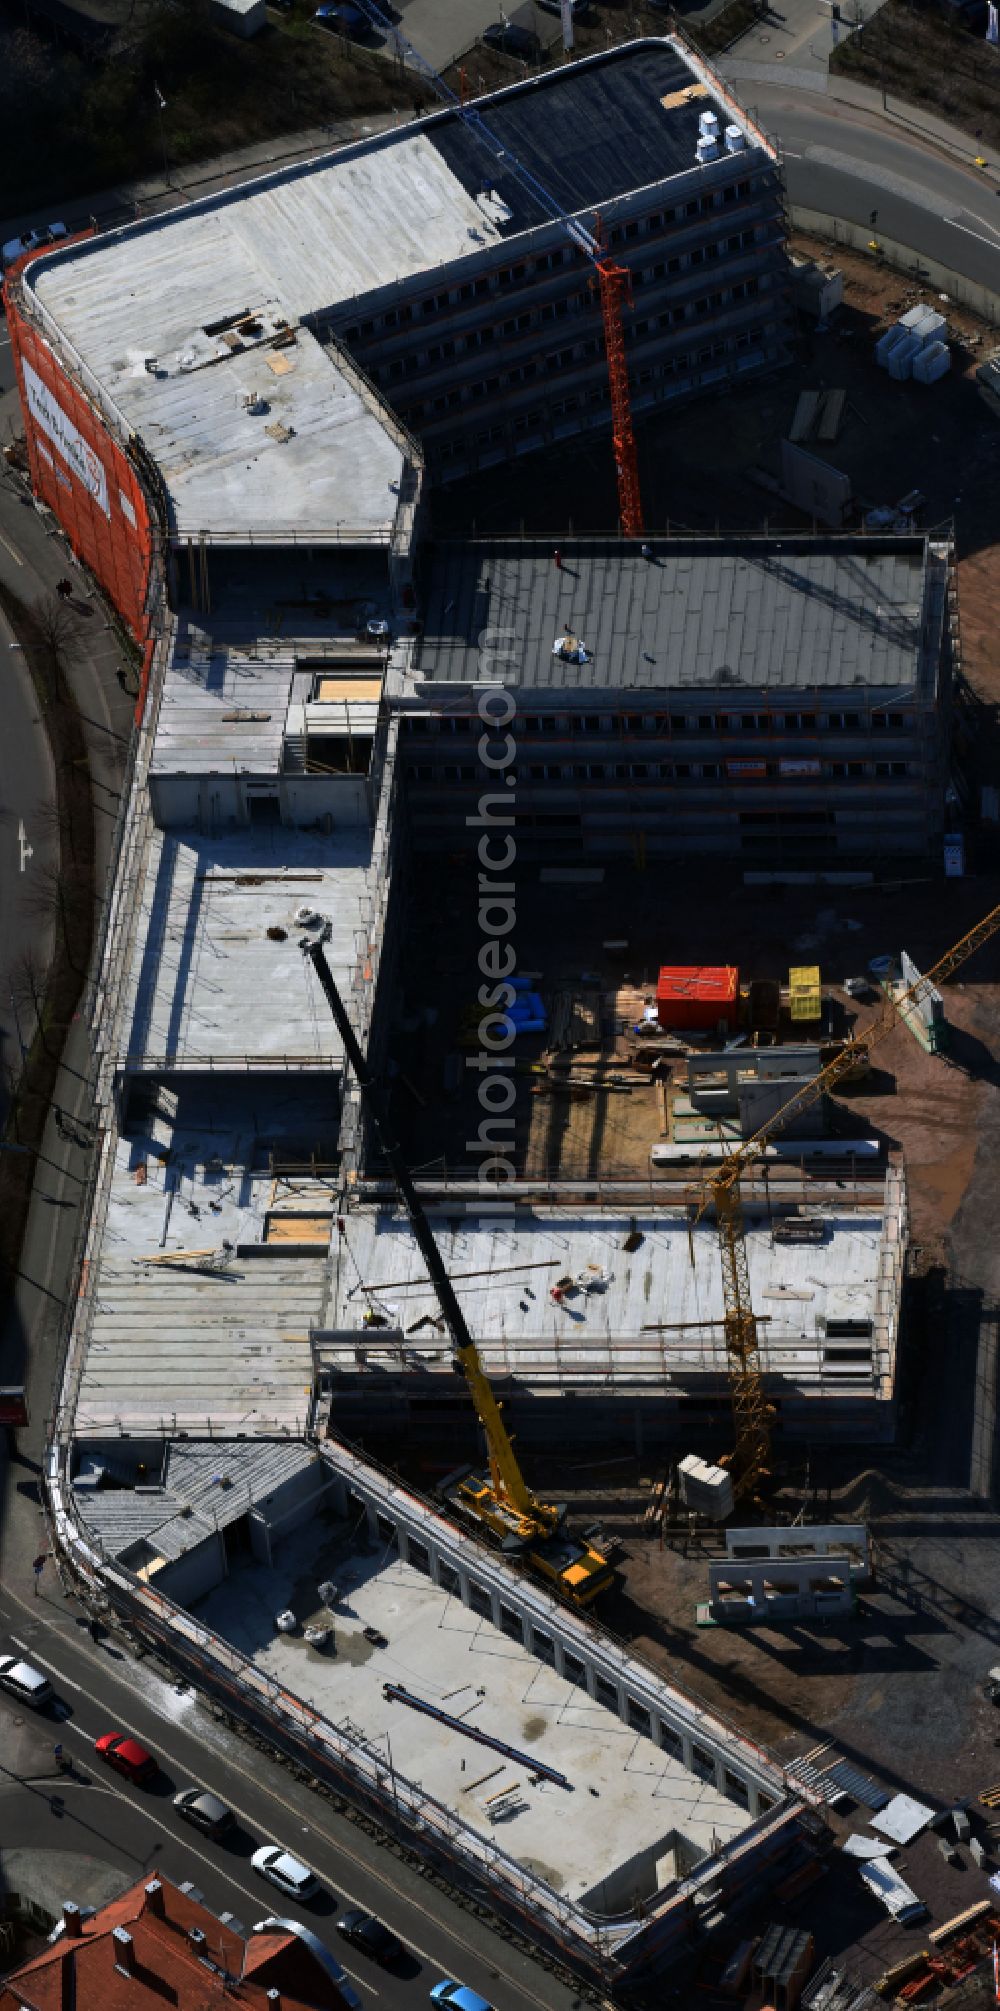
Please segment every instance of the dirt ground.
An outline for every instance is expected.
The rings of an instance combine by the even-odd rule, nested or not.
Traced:
[[[802,527],[807,520],[759,485],[755,471],[778,475],[780,440],[788,433],[801,390],[846,389],[845,421],[836,443],[807,446],[849,474],[860,507],[893,504],[916,487],[926,496],[925,522],[931,526],[954,520],[960,554],[972,554],[1000,541],[1000,427],[977,396],[974,367],[995,345],[995,334],[969,310],[946,305],[953,342],[953,372],[934,386],[892,382],[873,360],[874,341],[902,312],[923,299],[939,305],[937,294],[866,256],[797,234],[791,249],[835,265],[845,273],[845,301],[825,336],[803,318],[794,361],[776,376],[654,416],[639,414],[636,425],[646,523],[652,530],[781,527]],[[491,470],[488,484],[476,477],[439,489],[433,500],[435,531],[439,536],[525,530],[540,534],[609,530],[618,523],[617,499],[610,442],[600,434],[533,457],[528,467]]]
[[[623,862],[607,866],[601,885],[543,887],[537,866],[525,866],[518,880],[516,945],[519,971],[533,973],[548,1004],[559,989],[596,976],[607,996],[627,977],[651,995],[661,963],[736,963],[743,976],[786,980],[790,963],[818,960],[825,985],[836,985],[875,956],[904,948],[925,969],[1000,897],[1000,882],[983,876],[960,883],[926,879],[856,890],[743,888],[729,869],[685,869],[683,899],[662,900],[660,866],[655,862],[643,872]],[[948,1018],[953,1031],[948,1056],[929,1057],[905,1029],[896,1029],[881,1046],[869,1085],[844,1096],[845,1126],[902,1147],[909,1170],[912,1233],[927,1262],[941,1260],[946,1234],[973,1172],[976,1124],[993,1068],[989,1047],[991,1019],[1000,1012],[1000,945],[988,944],[948,990]],[[478,985],[474,872],[454,862],[443,899],[437,862],[417,860],[411,885],[411,911],[420,918],[405,951],[406,1007],[412,1018],[432,1007],[436,1023],[396,1042],[396,1059],[425,1104],[398,1086],[395,1111],[413,1164],[427,1166],[442,1159],[453,1169],[474,1164],[465,1145],[478,1125],[477,1076],[468,1069],[461,1093],[451,1102],[439,1094],[448,1054],[459,1052],[463,1021]],[[527,1176],[609,1177],[648,1172],[650,1147],[663,1136],[660,1100],[655,1087],[599,1091],[579,1101],[534,1093],[537,1078],[526,1072],[515,1077],[517,1160]],[[615,934],[629,939],[628,967],[606,957],[601,945]],[[546,1046],[542,1035],[519,1039],[517,1053],[526,1065]],[[853,1008],[859,1032],[873,1018],[873,1008]],[[608,1067],[618,1073],[614,1038],[608,1036]],[[854,1030],[846,1012],[837,1021],[838,1030]]]
[[[892,99],[909,101],[976,136],[983,154],[1000,146],[1000,117],[997,110],[997,88],[1000,81],[1000,52],[984,40],[985,19],[963,19],[957,8],[916,7],[911,0],[888,0],[857,34],[847,35],[831,53],[830,69],[881,89]]]
[[[993,1505],[998,1477],[997,1395],[1000,1322],[1000,1095],[1000,938],[978,953],[947,991],[949,1054],[930,1057],[902,1027],[881,1043],[876,1076],[842,1106],[850,1124],[903,1149],[908,1171],[914,1254],[900,1354],[899,1437],[895,1447],[780,1446],[774,1519],[865,1519],[876,1541],[877,1577],[851,1621],[736,1630],[696,1626],[714,1537],[658,1539],[643,1524],[661,1456],[653,1449],[641,1462],[616,1445],[605,1469],[550,1454],[535,1481],[568,1500],[581,1527],[595,1520],[624,1546],[622,1587],[602,1607],[601,1620],[647,1661],[786,1759],[828,1742],[888,1787],[946,1806],[1000,1779],[1000,1718],[979,1691],[1000,1652],[1000,1517]],[[735,961],[745,973],[784,978],[790,961],[818,959],[826,983],[838,981],[876,955],[905,946],[923,969],[1000,897],[998,876],[888,884],[872,890],[745,889],[725,870],[686,872],[683,884],[621,862],[601,884],[551,890],[526,866],[517,889],[519,967],[537,971],[542,992],[587,973],[611,989],[625,974],[600,948],[610,934],[629,938],[628,976],[648,984],[661,961]],[[424,1165],[462,1151],[475,1105],[449,1106],[437,1093],[441,1069],[475,985],[473,883],[454,861],[443,900],[439,865],[415,863],[410,905],[419,919],[404,959],[408,1007],[436,1005],[438,1017],[407,1069],[427,1108],[397,1087],[396,1104],[412,1158]],[[584,1173],[644,1168],[661,1123],[655,1092],[598,1096],[570,1107],[530,1098],[531,1077],[519,1075],[517,1113],[523,1165]],[[866,1897],[853,1869],[834,1852],[831,1868],[793,1913],[767,1901],[755,1927],[783,1917],[816,1933],[818,1952],[842,1957],[867,1980],[919,1944]],[[962,1869],[947,1865],[929,1835],[902,1853],[901,1866],[939,1923],[988,1893],[984,1875],[962,1851]],[[860,1807],[849,1814],[854,1828],[868,1821]]]
[[[613,1452],[605,1469],[548,1457],[544,1479],[579,1515],[619,1535],[624,1579],[601,1618],[648,1661],[787,1759],[828,1743],[884,1783],[942,1807],[1000,1781],[1000,1715],[981,1697],[981,1681],[1000,1654],[1000,1444],[997,1424],[1000,1305],[1000,938],[982,949],[947,988],[950,1051],[932,1058],[900,1027],[880,1045],[874,1078],[843,1100],[851,1125],[902,1149],[907,1166],[913,1254],[900,1351],[899,1433],[895,1446],[782,1448],[774,1518],[868,1519],[876,1546],[877,1581],[850,1622],[739,1630],[696,1626],[713,1537],[660,1539],[643,1527],[656,1461]],[[871,359],[875,336],[921,294],[906,280],[839,252],[849,301],[835,334],[805,336],[794,369],[770,383],[659,421],[640,436],[649,520],[693,527],[759,528],[777,512],[751,471],[772,468],[800,389],[845,386],[849,418],[829,458],[846,468],[865,503],[895,501],[914,486],[925,492],[927,524],[955,523],[964,687],[956,733],[974,812],[979,784],[998,775],[1000,431],[975,393],[974,368],[994,339],[971,315],[948,311],[957,339],[954,373],[937,387],[890,384]],[[863,890],[744,889],[735,871],[615,864],[600,886],[546,889],[528,866],[518,880],[518,968],[538,971],[542,993],[594,973],[609,991],[624,975],[601,951],[608,936],[628,938],[628,976],[648,986],[661,962],[737,962],[743,973],[785,979],[790,962],[818,961],[827,986],[904,946],[924,970],[1000,898],[1000,856],[981,828],[965,882],[916,877]],[[419,1157],[461,1156],[474,1106],[443,1106],[432,1092],[475,984],[472,873],[454,859],[443,902],[438,868],[418,868],[412,895],[422,923],[406,963],[408,1000],[440,1008],[413,1068],[429,1107],[396,1105]],[[867,1981],[926,1941],[926,1930],[988,1894],[986,1878],[963,1849],[959,1868],[945,1863],[929,1834],[896,1860],[929,1908],[928,1922],[899,1929],[865,1893],[852,1866],[840,1857],[794,1911],[767,1900],[751,1930],[777,1918],[814,1932],[818,1948]],[[530,1098],[530,1076],[518,1076],[518,1146],[523,1167],[589,1173],[644,1169],[662,1121],[655,1091],[597,1095],[573,1106]],[[560,529],[571,497],[575,529],[602,529],[615,520],[614,486],[604,442],[533,469],[531,530]],[[499,475],[484,506],[444,491],[437,529],[518,529],[524,485]],[[845,1825],[865,1828],[868,1812],[855,1807]],[[686,1980],[667,2001],[690,2002]]]

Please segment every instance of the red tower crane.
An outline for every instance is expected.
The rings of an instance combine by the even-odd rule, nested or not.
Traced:
[[[642,536],[644,525],[623,325],[623,302],[631,299],[631,276],[628,269],[602,258],[597,264],[612,415],[612,440],[615,457],[621,526],[625,536],[634,538]]]
[[[623,320],[623,303],[631,300],[631,276],[627,267],[619,265],[605,255],[599,237],[600,223],[593,232],[572,216],[490,128],[475,106],[465,102],[464,71],[461,94],[455,92],[373,0],[358,0],[374,26],[384,33],[403,61],[406,57],[451,107],[494,164],[513,176],[553,221],[561,224],[568,237],[594,265],[600,293],[611,408],[613,449],[615,458],[621,528],[625,537],[641,537],[644,527]]]

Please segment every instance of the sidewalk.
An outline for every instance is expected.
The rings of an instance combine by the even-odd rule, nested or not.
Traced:
[[[727,80],[735,84],[764,84],[778,90],[816,94],[864,113],[883,126],[895,127],[969,165],[974,165],[980,150],[977,137],[966,133],[918,107],[883,95],[879,89],[853,81],[827,69],[794,67],[774,61],[759,60],[739,53],[731,53],[722,58],[718,67]],[[1000,161],[988,161],[983,178],[1000,182]],[[740,52],[747,47],[746,37],[737,47]]]
[[[4,1508],[0,1573],[7,1584],[30,1596],[32,1559],[46,1548],[38,1487],[48,1418],[53,1401],[78,1215],[93,1148],[74,1141],[89,1134],[93,1118],[90,1030],[79,1009],[68,1027],[54,1095],[42,1140],[17,1279],[3,1314],[0,1335],[9,1380],[27,1384],[30,1424],[0,1444],[0,1502]],[[64,667],[79,708],[91,767],[96,854],[95,873],[98,909],[103,902],[134,702],[116,675],[122,666],[114,636],[97,601],[89,618],[80,614]],[[0,574],[26,601],[52,593],[56,580],[69,570],[82,587],[84,578],[68,562],[65,541],[36,510],[25,506],[16,487],[4,481],[0,488]],[[51,1566],[47,1566],[41,1591],[62,1598]],[[70,1122],[63,1128],[55,1122],[57,1107]]]

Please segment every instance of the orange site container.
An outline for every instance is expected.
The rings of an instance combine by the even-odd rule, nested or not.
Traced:
[[[727,966],[663,966],[660,970],[657,988],[657,1006],[659,1022],[664,1027],[696,1029],[712,1029],[722,1021],[730,1028],[737,1020],[739,999],[738,968]]]

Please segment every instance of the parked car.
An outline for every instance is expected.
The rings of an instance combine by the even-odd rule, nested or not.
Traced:
[[[234,1812],[215,1793],[195,1787],[189,1787],[178,1792],[173,1798],[173,1806],[181,1817],[213,1839],[218,1839],[229,1833],[235,1826]]]
[[[482,37],[483,43],[487,46],[527,61],[536,62],[540,60],[542,51],[540,39],[534,32],[511,23],[499,22],[486,27]]]
[[[469,1987],[449,1979],[442,1979],[430,1990],[430,2000],[438,2006],[452,2007],[452,2011],[493,2011],[493,2007],[477,1992]]]
[[[95,1742],[95,1752],[106,1764],[136,1785],[144,1785],[156,1777],[159,1771],[158,1764],[153,1755],[136,1740],[119,1732],[109,1732],[100,1736]]]
[[[40,1708],[52,1701],[54,1694],[48,1679],[31,1665],[11,1655],[2,1655],[0,1659],[0,1686],[22,1703],[34,1709]]]
[[[345,34],[355,39],[373,39],[375,35],[372,22],[367,14],[350,0],[326,0],[315,10],[314,19],[322,26]]]
[[[250,1860],[253,1869],[285,1894],[300,1900],[313,1896],[318,1890],[318,1880],[310,1870],[280,1846],[266,1845],[254,1852]]]
[[[32,229],[4,244],[0,256],[5,267],[26,253],[57,242],[68,235],[67,225],[61,222],[53,222],[46,226]]]
[[[335,1922],[337,1932],[354,1946],[379,1963],[386,1964],[399,1960],[405,1952],[402,1943],[382,1922],[360,1909],[350,1908],[340,1915]]]

